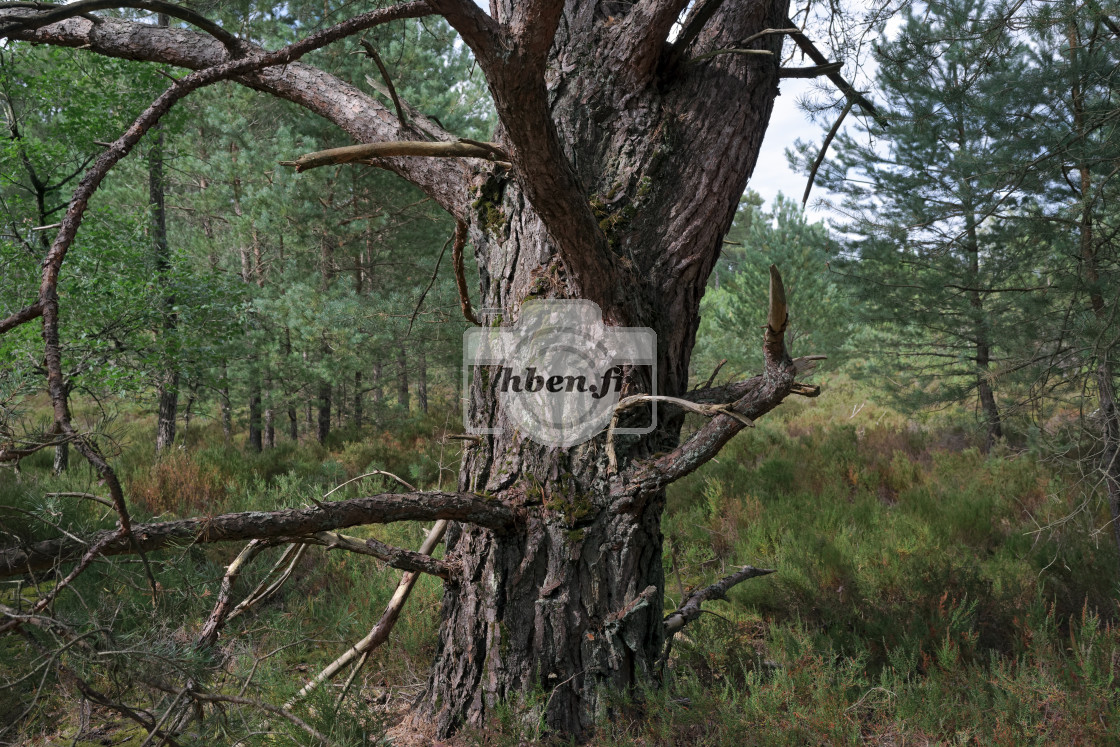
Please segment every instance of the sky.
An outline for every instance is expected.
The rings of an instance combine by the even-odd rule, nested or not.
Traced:
[[[763,197],[765,206],[769,207],[779,192],[799,202],[803,193],[807,179],[790,168],[785,153],[799,138],[819,146],[825,135],[823,126],[810,122],[807,114],[800,109],[797,103],[800,97],[811,88],[811,81],[796,79],[785,79],[780,86],[781,95],[777,97],[756,167],[747,187]],[[824,220],[826,212],[813,210],[813,202],[824,193],[818,183],[814,187],[807,210],[810,220]]]

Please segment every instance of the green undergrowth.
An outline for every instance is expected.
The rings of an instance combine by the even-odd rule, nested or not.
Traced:
[[[616,707],[593,740],[601,745],[754,744],[1117,744],[1120,729],[1117,555],[1105,532],[1105,507],[1085,500],[1078,483],[1025,451],[1001,446],[988,456],[977,451],[972,420],[956,412],[911,419],[878,404],[859,386],[837,377],[818,399],[790,402],[732,441],[714,461],[669,489],[663,526],[667,610],[688,590],[748,564],[776,571],[741,584],[676,637],[666,686]],[[55,616],[86,632],[101,654],[72,647],[58,660],[122,702],[146,701],[158,715],[170,703],[138,683],[141,679],[199,677],[217,691],[279,705],[370,628],[395,590],[399,575],[367,557],[309,547],[280,594],[227,626],[218,651],[199,654],[192,644],[214,603],[223,571],[242,546],[206,545],[149,554],[154,593],[140,558],[95,564],[54,605]],[[447,418],[402,418],[382,426],[336,433],[327,444],[281,442],[261,455],[223,441],[220,426],[206,421],[186,434],[183,447],[154,460],[150,449],[151,419],[135,415],[110,426],[115,459],[138,521],[312,505],[336,486],[376,469],[389,470],[422,489],[454,484],[460,444],[440,441]],[[342,745],[371,744],[393,718],[378,705],[406,703],[421,689],[436,644],[441,585],[424,576],[387,644],[376,651],[340,708],[336,703],[344,676],[295,709],[301,718]],[[105,493],[95,476],[78,461],[63,477],[51,477],[49,454],[25,460],[19,479],[0,472],[0,504],[19,508],[0,513],[3,531],[26,541],[56,536],[60,527],[80,537],[113,526],[111,511],[92,501],[45,494],[59,492]],[[43,656],[21,637],[0,637],[0,668],[27,679],[0,692],[0,725],[12,722],[31,704],[13,743],[70,744],[78,735],[82,708]],[[231,708],[184,733],[185,744],[306,744],[308,738],[289,724],[250,708]],[[523,744],[539,737],[537,725],[506,703],[485,728],[463,736],[467,744]],[[107,727],[76,742],[132,744],[137,733],[119,715],[94,705],[88,723]],[[25,610],[50,589],[51,578],[0,581],[0,604]],[[414,523],[346,530],[405,547],[418,547],[425,530]],[[284,550],[271,547],[250,566],[235,588],[235,602],[256,585]],[[358,479],[328,496],[333,501],[398,487],[377,476]]]

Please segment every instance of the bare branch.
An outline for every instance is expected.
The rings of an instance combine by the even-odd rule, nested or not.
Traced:
[[[884,128],[889,127],[886,119],[866,97],[854,89],[838,72],[826,74],[830,81],[848,98],[860,106],[865,112],[871,116]],[[824,66],[830,64],[827,58],[817,49],[813,43],[801,30],[790,35],[799,48],[818,66]],[[796,27],[795,23],[787,17],[787,26]]]
[[[509,529],[517,520],[518,512],[500,501],[466,493],[421,492],[417,493],[385,494],[323,504],[323,508],[287,509],[269,512],[254,511],[134,526],[133,531],[136,541],[135,547],[117,531],[99,533],[85,540],[91,545],[89,563],[96,557],[128,554],[140,551],[148,552],[168,547],[255,539],[296,538],[352,526],[413,520],[428,521],[447,519],[475,524],[497,530]],[[84,549],[80,543],[67,539],[55,539],[38,542],[26,547],[0,551],[0,578],[42,570],[81,557]]]
[[[386,67],[373,45],[363,37],[358,41],[365,51],[367,56],[373,60],[381,75],[395,108],[400,125],[403,129],[407,124],[407,119],[400,99]]]
[[[427,555],[388,545],[372,538],[362,539],[331,532],[324,531],[290,540],[295,542],[325,546],[328,550],[339,549],[374,557],[397,569],[417,573],[424,573],[448,580],[457,569],[455,565],[440,560],[434,559]]]
[[[689,593],[676,610],[665,618],[664,623],[665,637],[669,639],[686,624],[696,619],[701,613],[701,605],[708,601],[726,599],[726,595],[729,590],[743,581],[773,573],[775,569],[762,569],[747,565],[743,567],[738,571],[708,586],[697,589]]]
[[[825,158],[829,147],[839,130],[844,120],[851,109],[854,102],[848,97],[840,114],[828,132],[816,157],[811,167],[803,195],[803,208],[806,204],[819,169]]]
[[[282,161],[280,165],[293,166],[298,173],[318,167],[365,161],[378,158],[413,156],[444,158],[479,158],[493,161],[508,162],[509,158],[496,144],[488,143],[482,145],[468,142],[391,141],[348,146],[320,151],[304,155],[293,161]]]
[[[805,67],[783,68],[779,68],[779,78],[785,78],[789,79],[800,78],[811,78],[839,73],[844,64],[840,62],[828,63],[828,64]]]
[[[358,669],[369,653],[384,642],[395,625],[401,611],[419,577],[419,573],[406,573],[402,577],[397,589],[378,622],[366,637],[355,644],[306,684],[291,701],[285,704],[285,708],[291,708],[293,704],[304,698],[325,681],[330,679],[356,659],[359,659]],[[440,520],[432,528],[417,553],[423,555],[431,555],[445,534],[449,522]]]
[[[481,324],[473,311],[465,275],[463,253],[467,237],[467,226],[463,221],[457,220],[452,253],[454,274],[462,311],[465,319],[475,325]]]
[[[271,544],[262,540],[254,539],[250,541],[228,566],[221,583],[217,601],[210,615],[204,625],[196,641],[196,646],[200,648],[210,648],[217,640],[219,632],[226,619],[231,601],[233,586],[245,566],[257,555]]]
[[[721,412],[680,446],[661,457],[634,463],[628,473],[612,486],[615,510],[621,512],[639,511],[645,497],[690,473],[715,456],[730,439],[744,427],[743,417],[752,422],[776,407],[793,391],[798,370],[786,352],[784,334],[789,319],[783,283],[776,266],[770,267],[770,299],[763,345],[765,373],[742,383],[742,394],[728,407],[738,417],[732,417],[729,411]],[[698,402],[699,392],[688,392],[688,400]]]

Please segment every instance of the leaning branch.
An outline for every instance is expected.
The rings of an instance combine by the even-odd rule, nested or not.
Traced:
[[[467,142],[392,141],[354,145],[314,152],[300,157],[293,161],[282,161],[280,165],[291,166],[300,172],[319,167],[365,161],[378,158],[410,156],[447,158],[458,157],[478,158],[506,163],[510,158],[496,144]]]
[[[419,492],[379,495],[323,504],[319,507],[261,512],[256,511],[133,526],[132,540],[116,531],[101,532],[81,541],[68,538],[48,540],[0,552],[0,578],[44,570],[58,563],[79,559],[92,547],[97,549],[96,557],[122,555],[197,544],[273,539],[294,541],[324,532],[353,526],[408,521],[430,521],[445,519],[469,523],[497,530],[507,529],[517,521],[517,512],[502,502],[467,493]]]

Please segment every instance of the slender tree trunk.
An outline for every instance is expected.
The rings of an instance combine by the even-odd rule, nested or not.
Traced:
[[[325,443],[329,435],[331,426],[332,389],[330,383],[325,381],[320,384],[318,395],[318,407],[317,438],[320,443]]]
[[[1106,344],[1105,348],[1095,350],[1098,361],[1095,377],[1101,422],[1101,473],[1108,500],[1114,539],[1120,556],[1120,423],[1113,363],[1114,349]],[[1081,200],[1078,231],[1081,260],[1082,281],[1087,292],[1090,308],[1099,325],[1109,325],[1109,314],[1101,283],[1097,240],[1094,230],[1094,181],[1090,164],[1084,159],[1078,163],[1079,186],[1078,195]],[[1071,92],[1074,131],[1080,141],[1087,138],[1087,129],[1084,94],[1081,81],[1075,78]],[[1081,42],[1075,26],[1069,33],[1071,58],[1075,58]],[[1093,331],[1094,342],[1102,338]]]
[[[270,449],[275,448],[275,413],[272,404],[272,382],[269,376],[265,381],[265,386],[264,399],[267,404],[264,410],[264,432],[263,436],[264,444],[264,448]]]
[[[261,415],[262,417],[262,398],[259,372],[254,364],[250,369],[249,376],[249,446],[253,451],[260,452],[263,450]]]
[[[970,185],[966,184],[962,187],[965,222],[970,285],[973,289],[969,294],[970,305],[973,311],[973,318],[975,343],[977,387],[986,429],[984,448],[984,453],[988,453],[995,444],[1003,435],[1000,413],[990,381],[990,365],[991,351],[989,329],[980,288],[984,287],[980,274],[980,249],[976,218],[971,200]],[[967,141],[962,130],[962,143]]]
[[[57,476],[68,470],[69,460],[69,443],[63,443],[55,446],[53,456],[52,473]]]
[[[360,370],[355,372],[354,377],[354,394],[352,420],[353,425],[357,428],[361,428],[363,424],[363,403],[364,393],[362,388],[363,382],[363,378]]]
[[[382,364],[378,362],[373,364],[372,369],[371,391],[372,399],[375,404],[381,404],[384,394],[382,383]]]
[[[232,409],[230,391],[228,379],[228,367],[227,363],[223,361],[221,371],[221,386],[219,390],[219,403],[224,442],[229,445],[232,441]]]
[[[158,409],[157,421],[156,452],[161,452],[172,445],[175,439],[179,392],[180,375],[174,343],[178,318],[174,310],[175,297],[170,285],[170,273],[171,265],[166,222],[164,168],[164,132],[158,123],[149,134],[151,145],[149,152],[149,201],[152,247],[157,280],[163,292],[162,305],[161,338],[164,369],[159,375],[157,387]],[[157,17],[157,25],[165,28],[168,24],[168,16],[160,13]]]
[[[428,410],[427,373],[426,358],[426,354],[421,350],[417,356],[417,378],[416,389],[418,404],[422,413],[427,414]]]
[[[293,405],[289,405],[287,409],[289,421],[289,437],[292,442],[298,443],[298,418],[296,409]]]
[[[403,343],[398,345],[397,356],[397,405],[407,413],[410,409],[409,380],[408,375],[406,352]]]

